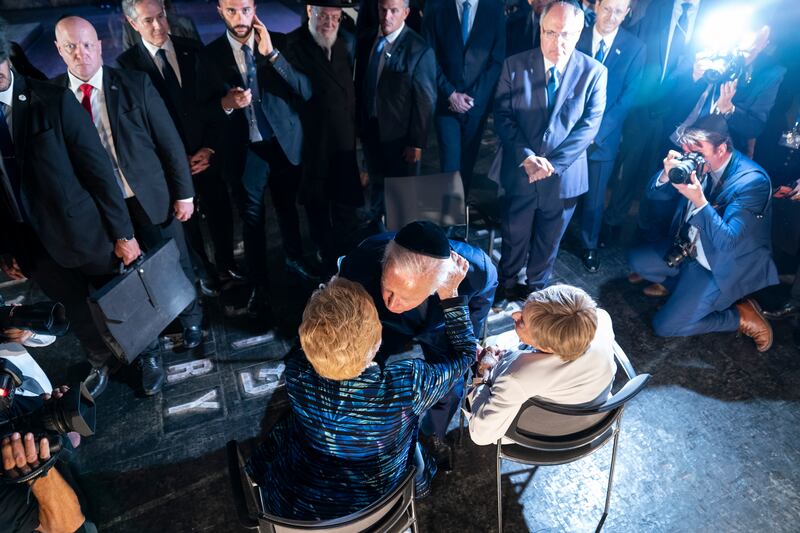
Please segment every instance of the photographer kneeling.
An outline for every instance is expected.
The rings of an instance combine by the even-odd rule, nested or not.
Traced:
[[[644,291],[651,296],[671,296],[653,319],[654,332],[660,336],[684,336],[721,331],[738,331],[752,338],[760,352],[768,350],[772,343],[772,331],[755,301],[745,297],[758,290],[778,282],[777,272],[770,253],[771,191],[770,180],[764,170],[743,154],[733,149],[726,122],[720,115],[711,115],[700,119],[678,139],[685,156],[671,150],[664,160],[664,170],[653,178],[647,190],[648,197],[654,200],[678,199],[669,234],[661,241],[640,246],[629,251],[628,259],[632,272],[628,279],[634,283],[645,279],[654,283]]]
[[[30,533],[34,531],[49,533],[96,532],[94,525],[84,519],[76,494],[55,467],[28,481],[16,484],[14,480],[28,475],[50,459],[50,444],[47,438],[43,438],[37,443],[32,433],[22,434],[15,432],[3,439],[0,447],[3,471],[0,481],[0,531],[12,533]],[[34,402],[41,403],[41,398],[18,398],[7,412],[0,413],[0,418],[11,418],[35,410]],[[65,386],[54,390],[52,395],[43,395],[44,402],[55,401],[68,391]]]

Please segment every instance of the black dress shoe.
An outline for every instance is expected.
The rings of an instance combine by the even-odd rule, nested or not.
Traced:
[[[84,384],[94,400],[101,395],[107,388],[109,377],[109,370],[108,366],[103,366],[101,367],[97,367],[92,369],[87,377],[84,381]]]
[[[242,281],[246,279],[246,276],[240,271],[233,267],[232,268],[224,269],[220,271],[219,276],[221,282],[234,281]]]
[[[161,389],[165,378],[165,374],[162,367],[160,355],[147,353],[139,356],[137,363],[141,370],[142,376],[142,385],[143,391],[146,396],[150,396],[158,393]]]
[[[592,273],[596,273],[599,269],[599,259],[598,255],[597,250],[591,249],[585,251],[582,258],[584,266],[588,272]]]
[[[288,271],[308,281],[317,281],[320,279],[318,275],[313,272],[310,266],[301,259],[296,260],[287,258],[285,262]]]
[[[763,311],[763,315],[770,320],[782,320],[788,318],[796,317],[800,316],[800,306],[792,302],[788,302],[776,310],[770,311]]]
[[[450,472],[453,468],[453,451],[451,446],[442,439],[436,436],[432,436],[430,440],[431,448],[431,452],[437,463],[437,467],[444,472]]]
[[[203,336],[203,332],[200,326],[191,326],[184,329],[183,334],[183,346],[188,349],[194,348],[198,346],[202,343]]]
[[[258,287],[252,291],[247,304],[247,313],[251,318],[256,319],[259,323],[263,323],[265,326],[272,323],[272,319],[268,296],[267,297],[266,289]]]
[[[213,280],[209,279],[199,279],[197,283],[199,292],[205,297],[212,298],[218,297],[220,293],[219,290],[219,286],[217,282]]]

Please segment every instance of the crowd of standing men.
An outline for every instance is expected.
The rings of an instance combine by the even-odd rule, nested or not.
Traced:
[[[111,280],[120,260],[126,266],[167,238],[179,245],[182,271],[208,296],[220,281],[246,278],[252,287],[247,311],[265,325],[271,321],[266,235],[266,198],[272,196],[288,270],[311,280],[335,273],[337,261],[365,237],[382,231],[384,177],[417,174],[430,134],[436,130],[442,172],[459,171],[469,192],[481,137],[491,114],[501,147],[497,155],[500,183],[506,193],[502,209],[502,250],[496,306],[548,285],[561,239],[574,213],[578,209],[584,266],[591,273],[600,269],[599,248],[614,239],[660,159],[673,150],[698,151],[728,147],[704,170],[724,176],[713,197],[723,199],[728,167],[750,168],[754,140],[763,130],[786,69],[765,57],[771,31],[767,24],[742,46],[743,72],[734,79],[709,80],[705,74],[714,67],[700,53],[700,28],[720,2],[709,0],[626,0],[501,2],[497,0],[430,0],[423,6],[404,0],[363,0],[351,33],[341,0],[314,0],[307,6],[301,26],[287,34],[272,33],[258,17],[254,0],[219,0],[217,10],[226,28],[222,35],[205,46],[173,28],[162,0],[123,0],[123,11],[135,38],[113,67],[105,63],[95,27],[81,17],[65,16],[55,26],[55,44],[67,72],[46,83],[3,36],[0,48],[0,125],[3,270],[13,278],[31,277],[51,299],[63,302],[93,369],[86,383],[95,397],[104,391],[115,362],[93,324],[85,299],[91,290]],[[743,285],[751,292],[777,281],[769,252],[769,178],[762,200],[744,208],[754,217],[736,218],[727,204],[715,202],[693,240],[705,247],[705,270],[715,275],[703,310],[721,312],[747,293],[719,297],[712,292],[740,285],[741,272],[726,272],[721,282],[711,249],[723,234],[729,251],[756,231],[759,244],[741,253],[758,255],[759,274]],[[709,203],[692,192],[705,186],[699,182],[669,190],[693,202],[641,200],[639,223],[643,241],[662,241],[672,220],[687,224]],[[760,349],[769,348],[761,310],[738,303],[723,325],[754,337]],[[144,392],[155,395],[165,379],[155,340],[139,358]],[[195,347],[202,341],[202,311],[196,300],[180,315],[185,347]],[[703,274],[682,290],[661,281],[681,278],[681,268],[651,276],[657,295],[697,293]],[[231,200],[242,223],[246,274],[235,264]],[[214,259],[207,257],[195,205],[206,215]],[[304,249],[298,206],[302,206],[315,250]],[[620,175],[605,213],[607,185],[615,174]],[[662,334],[690,334],[673,323]],[[722,137],[696,135],[695,126]]]

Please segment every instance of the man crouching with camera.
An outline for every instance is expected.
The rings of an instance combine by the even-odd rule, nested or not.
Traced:
[[[654,176],[647,190],[649,199],[672,202],[676,205],[669,234],[661,241],[640,246],[629,251],[628,259],[632,272],[628,279],[634,283],[647,280],[652,283],[644,292],[650,296],[670,296],[652,320],[655,333],[660,336],[687,336],[712,332],[738,331],[752,338],[759,352],[767,351],[772,345],[772,331],[756,302],[747,296],[767,286],[778,283],[777,272],[770,252],[771,187],[769,178],[764,170],[743,154],[733,149],[725,119],[718,115],[710,115],[701,119],[683,132],[679,139],[684,155],[671,150],[664,160],[663,170]]]

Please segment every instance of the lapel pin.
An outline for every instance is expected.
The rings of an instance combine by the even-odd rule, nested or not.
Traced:
[[[615,49],[615,53],[618,55],[622,54],[621,53],[620,49],[616,48],[618,49]]]
[[[110,85],[111,90],[117,90],[117,86],[112,84],[111,87]]]
[[[19,96],[18,94],[18,100],[23,102],[27,100],[27,98],[24,94],[20,94]]]

